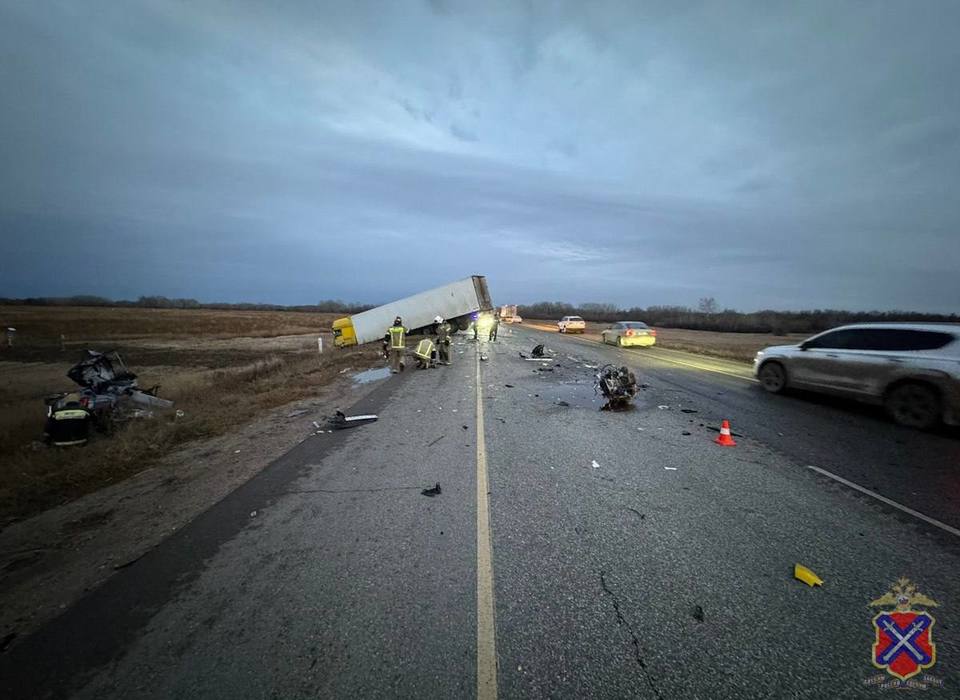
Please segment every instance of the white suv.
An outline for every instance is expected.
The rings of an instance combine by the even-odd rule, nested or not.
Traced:
[[[754,371],[763,388],[776,394],[789,387],[841,395],[885,406],[892,418],[902,424],[923,429],[931,428],[941,421],[953,425],[960,425],[960,324],[873,323],[844,326],[816,335],[797,345],[773,346],[758,352],[754,361]]]
[[[564,316],[558,323],[558,331],[561,333],[581,333],[585,332],[585,322],[580,316]]]

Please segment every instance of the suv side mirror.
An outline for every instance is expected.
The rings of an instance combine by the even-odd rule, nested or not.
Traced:
[[[809,346],[809,341],[803,341],[799,346],[800,351],[805,351],[809,349],[810,345]]]

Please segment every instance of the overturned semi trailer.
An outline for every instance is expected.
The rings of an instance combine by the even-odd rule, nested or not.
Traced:
[[[491,311],[492,304],[485,276],[475,275],[468,278],[426,291],[338,320],[333,323],[334,342],[339,347],[361,344],[381,340],[397,316],[402,317],[404,326],[414,333],[428,328],[433,325],[435,316],[441,316],[460,330],[467,330],[476,313]]]

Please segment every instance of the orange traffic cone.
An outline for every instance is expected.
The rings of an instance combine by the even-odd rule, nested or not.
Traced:
[[[732,437],[729,422],[728,420],[723,420],[722,423],[719,436],[715,440],[716,444],[723,446],[736,446],[736,443]]]

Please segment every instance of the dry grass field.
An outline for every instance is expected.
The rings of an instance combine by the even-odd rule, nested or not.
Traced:
[[[729,359],[742,362],[751,363],[757,351],[772,345],[783,345],[797,343],[806,338],[808,335],[782,335],[743,333],[730,333],[667,328],[657,329],[658,344],[665,348]]]
[[[335,315],[293,312],[180,310],[80,307],[7,307],[0,307],[0,325],[18,328],[14,346],[0,349],[0,526],[118,481],[151,465],[154,461],[186,442],[227,432],[261,412],[311,395],[349,365],[359,369],[377,361],[375,348],[333,350],[328,330]],[[103,351],[118,350],[143,387],[160,384],[159,396],[174,400],[184,414],[181,419],[172,414],[134,423],[110,437],[95,435],[86,447],[62,449],[42,447],[39,443],[45,416],[43,396],[75,387],[65,374],[87,348]],[[323,335],[327,349],[321,357],[317,350],[317,334]]]

